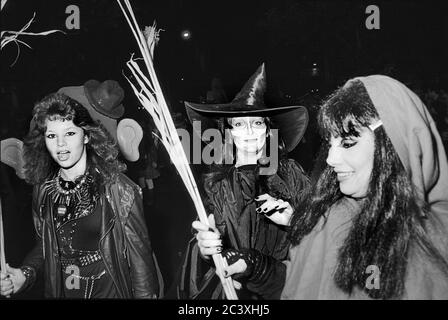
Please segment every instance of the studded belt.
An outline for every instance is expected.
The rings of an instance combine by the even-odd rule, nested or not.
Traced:
[[[99,251],[94,251],[96,252],[91,253],[75,258],[69,258],[69,259],[61,257],[60,261],[63,268],[65,269],[69,266],[73,265],[80,266],[86,266],[98,261],[102,259],[100,254]]]

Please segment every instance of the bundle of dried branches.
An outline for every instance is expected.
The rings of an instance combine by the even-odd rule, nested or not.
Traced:
[[[129,25],[136,40],[143,57],[148,72],[149,78],[142,72],[135,59],[131,58],[126,64],[134,77],[134,82],[128,78],[129,83],[133,89],[135,94],[141,103],[151,116],[159,132],[158,137],[166,149],[171,159],[183,181],[194,203],[199,218],[202,223],[208,225],[208,218],[196,183],[180,140],[178,134],[161,89],[153,64],[153,50],[158,39],[159,33],[154,22],[153,27],[146,27],[144,33],[140,30],[131,6],[128,0],[121,1],[117,0]],[[224,277],[223,270],[227,263],[220,254],[216,254],[212,256],[216,267],[216,272],[222,283],[227,299],[232,300],[238,299],[234,288],[232,279],[229,277]]]

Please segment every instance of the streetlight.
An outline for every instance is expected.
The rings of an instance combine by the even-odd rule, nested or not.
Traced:
[[[188,30],[184,30],[181,32],[181,36],[183,40],[189,40],[191,37],[191,32]]]

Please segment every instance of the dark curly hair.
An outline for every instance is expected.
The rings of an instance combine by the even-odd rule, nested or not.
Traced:
[[[351,293],[355,286],[363,289],[370,297],[383,299],[398,298],[404,293],[404,284],[410,253],[415,249],[421,249],[440,266],[443,271],[448,272],[447,261],[430,241],[425,230],[425,207],[417,197],[413,186],[392,144],[382,125],[374,130],[374,161],[367,195],[361,203],[361,213],[353,219],[351,228],[338,254],[338,260],[334,281],[344,292]],[[359,136],[362,127],[367,127],[380,118],[362,82],[358,80],[352,82],[336,91],[321,107],[318,117],[318,122],[323,139],[327,142],[331,136],[341,137]],[[326,212],[344,196],[340,190],[336,175],[332,168],[325,163],[330,145],[323,142],[313,174],[313,182],[305,201],[300,205],[292,219],[289,237],[293,245],[298,245],[304,237],[312,231],[321,218],[327,219]],[[381,285],[379,289],[368,290],[365,286],[367,276],[366,268],[371,265],[376,265],[381,273]]]
[[[93,120],[87,110],[79,103],[75,100],[63,94],[54,93],[47,96],[35,105],[28,135],[24,138],[24,148],[23,153],[25,164],[25,180],[29,183],[34,185],[42,183],[56,174],[59,169],[58,165],[53,159],[47,149],[45,142],[46,120],[63,120],[68,121],[72,120],[75,125],[83,129],[85,134],[89,137],[89,141],[86,146],[87,156],[87,164],[90,173],[94,176],[96,184],[100,185],[115,178],[117,174],[125,170],[126,166],[117,159],[119,152],[113,139],[107,131],[100,123]]]

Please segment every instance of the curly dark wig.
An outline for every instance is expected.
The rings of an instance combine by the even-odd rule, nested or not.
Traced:
[[[75,100],[63,94],[54,93],[47,96],[35,105],[29,133],[24,140],[25,180],[31,184],[40,184],[54,176],[59,169],[58,164],[53,160],[46,147],[45,140],[46,120],[57,120],[72,121],[77,126],[83,129],[85,134],[89,137],[89,141],[86,146],[87,156],[87,164],[89,171],[94,177],[97,185],[110,181],[119,173],[125,170],[126,166],[117,159],[119,152],[113,139],[107,131],[100,123],[93,120],[87,110],[79,103]]]
[[[355,286],[362,289],[371,297],[383,299],[400,298],[404,292],[404,285],[409,258],[413,249],[422,250],[440,266],[442,270],[448,271],[448,263],[428,238],[425,231],[424,206],[419,205],[413,186],[392,144],[382,126],[374,130],[374,160],[368,192],[362,203],[361,212],[353,219],[350,231],[338,253],[338,261],[334,281],[344,292],[351,293]],[[318,122],[323,139],[328,141],[331,136],[342,137],[359,136],[361,127],[367,127],[380,118],[362,82],[358,80],[352,82],[336,91],[321,107],[318,117]],[[331,167],[325,163],[329,148],[328,143],[323,143],[320,151],[317,165],[313,174],[313,183],[304,201],[297,210],[291,221],[290,239],[293,245],[298,245],[305,235],[309,234],[322,218],[326,221],[328,209],[344,197],[340,190],[336,175]],[[371,265],[376,265],[381,273],[381,285],[379,289],[371,290],[365,288],[366,278],[366,268]]]

